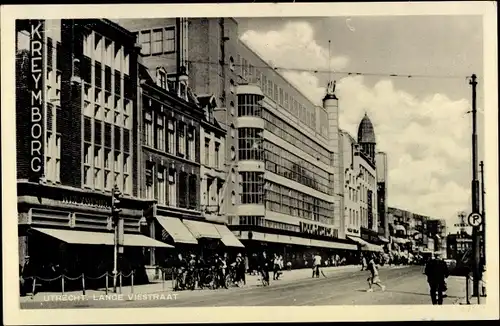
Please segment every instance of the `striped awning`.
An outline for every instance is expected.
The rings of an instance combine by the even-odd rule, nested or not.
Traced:
[[[215,226],[213,224],[205,222],[193,220],[183,220],[183,222],[189,230],[197,239],[201,238],[205,238],[220,239],[222,238]]]
[[[220,225],[214,224],[215,227],[221,236],[221,240],[224,245],[228,247],[233,247],[244,248],[244,246],[228,228],[224,225]]]
[[[172,217],[161,216],[157,215],[156,218],[159,223],[164,229],[172,238],[174,242],[178,243],[191,244],[197,244],[198,242],[191,232],[187,228],[180,219]]]
[[[96,232],[72,230],[41,228],[32,228],[35,230],[69,244],[107,245],[114,246],[114,233],[108,232]],[[139,234],[124,234],[123,246],[131,247],[152,247],[175,248],[172,246],[167,244],[146,236]]]

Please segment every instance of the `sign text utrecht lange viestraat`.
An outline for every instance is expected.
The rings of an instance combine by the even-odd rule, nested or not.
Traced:
[[[31,76],[29,86],[31,103],[30,126],[30,170],[32,177],[39,177],[43,175],[44,171],[44,129],[43,125],[44,97],[44,62],[43,58],[44,46],[44,20],[30,20],[30,37],[30,64]]]

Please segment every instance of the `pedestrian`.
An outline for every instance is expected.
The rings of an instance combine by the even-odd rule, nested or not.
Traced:
[[[279,259],[277,254],[275,252],[273,262],[273,280],[277,280],[278,277],[279,279]]]
[[[244,261],[242,257],[241,253],[238,253],[236,259],[236,283],[243,282],[244,285],[246,285],[246,283],[245,270],[246,270]]]
[[[316,275],[316,278],[319,278],[321,262],[322,258],[319,254],[320,253],[316,253],[316,254],[313,259],[313,273],[312,275],[313,279]]]
[[[366,292],[373,292],[373,290],[372,285],[375,284],[379,286],[382,290],[383,291],[385,291],[385,287],[381,282],[379,275],[378,268],[375,262],[374,255],[372,255],[367,265],[366,271],[367,269],[370,273],[370,277],[366,280],[368,281],[369,288]]]
[[[433,257],[427,263],[425,267],[424,274],[427,275],[427,280],[429,285],[430,291],[431,300],[433,305],[443,305],[443,293],[445,290],[445,283],[446,279],[449,275],[448,267],[444,261],[441,257],[441,253],[435,253]]]
[[[367,264],[365,256],[362,253],[361,255],[361,271],[365,270],[365,266],[367,269]]]

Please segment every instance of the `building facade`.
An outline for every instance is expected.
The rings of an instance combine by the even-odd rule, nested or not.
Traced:
[[[465,257],[471,256],[473,240],[471,235],[464,231],[460,231],[455,234],[449,234],[447,237],[446,257],[449,259],[453,259],[459,262],[465,261]]]
[[[124,224],[124,248],[120,263],[123,271],[143,265],[143,247],[170,247],[141,234],[141,226],[144,222],[143,211],[148,202],[139,199],[138,166],[138,110],[137,63],[138,53],[134,35],[113,22],[103,19],[76,20],[65,19],[61,20],[17,20],[16,88],[17,184],[18,200],[20,265],[28,255],[36,266],[59,265],[71,275],[80,275],[84,272],[91,276],[101,275],[105,271],[111,271],[113,258],[113,225],[111,217],[111,191],[116,186],[123,195],[121,217]]]
[[[377,190],[378,228],[378,233],[384,237],[384,239],[388,239],[389,237],[388,217],[387,216],[388,205],[387,201],[388,195],[388,165],[387,154],[384,152],[377,152],[376,157]]]
[[[219,150],[224,153],[224,165],[225,181],[219,191],[219,205],[221,216],[245,245],[259,251],[263,246],[286,256],[294,265],[303,263],[313,251],[321,249],[351,250],[356,248],[353,243],[342,239],[339,190],[340,172],[337,100],[327,99],[322,107],[316,106],[280,75],[277,71],[239,40],[237,21],[231,18],[119,20],[119,24],[137,34],[138,42],[142,44],[142,55],[145,66],[150,70],[163,65],[169,78],[174,78],[180,67],[184,67],[190,87],[195,94],[213,94],[214,117],[226,133],[224,142]],[[203,204],[210,208],[214,207],[210,196]]]
[[[361,121],[358,128],[358,139],[356,140],[344,130],[340,131],[342,162],[344,228],[346,236],[350,239],[357,242],[362,249],[372,251],[383,251],[382,245],[388,241],[384,238],[379,236],[378,208],[377,189],[378,185],[377,180],[377,171],[375,157],[375,147],[376,145],[373,125],[366,114]]]

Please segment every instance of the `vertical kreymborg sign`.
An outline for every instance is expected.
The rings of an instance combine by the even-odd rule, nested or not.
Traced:
[[[45,93],[44,88],[45,83],[44,73],[45,69],[44,64],[44,25],[44,20],[30,20],[30,76],[29,80],[30,108],[30,175],[32,179],[40,178],[44,173],[44,146],[45,140],[43,112],[44,112],[44,97]]]

